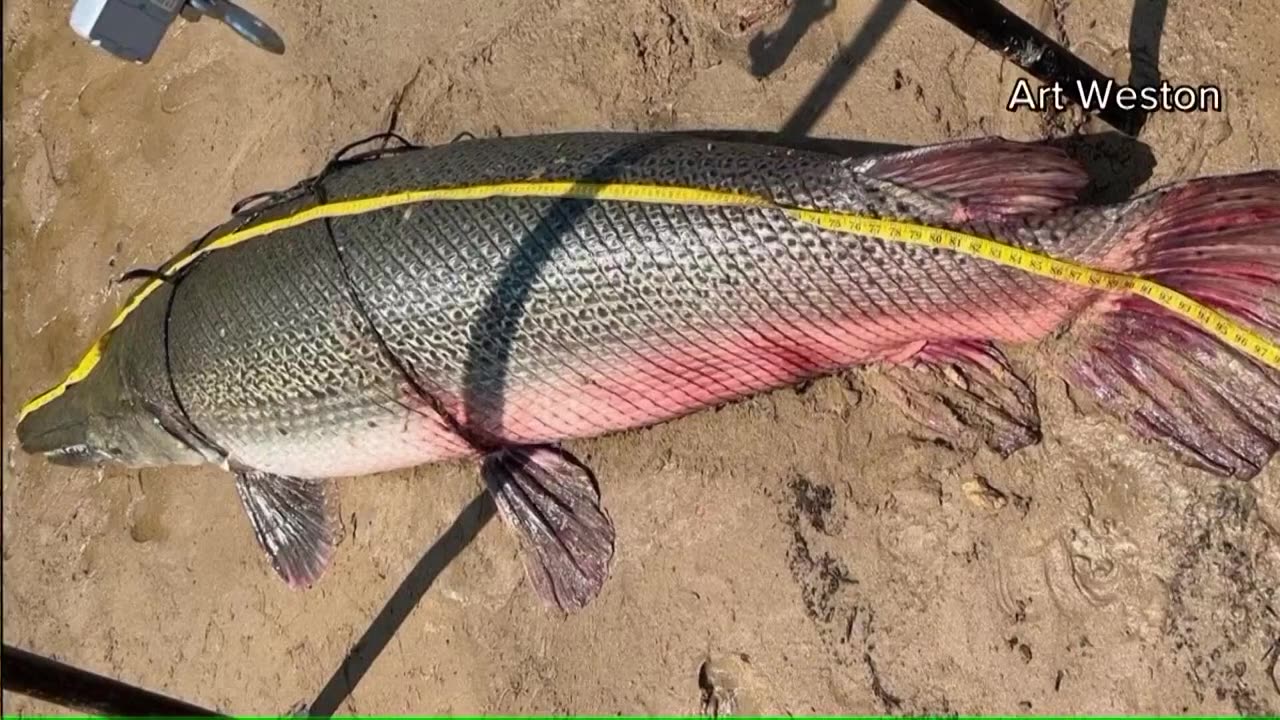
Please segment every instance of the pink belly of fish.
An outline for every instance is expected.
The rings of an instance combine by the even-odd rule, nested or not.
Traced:
[[[957,305],[948,313],[917,312],[848,318],[837,322],[767,318],[743,328],[659,333],[641,347],[593,357],[591,361],[531,380],[513,382],[500,402],[484,397],[484,406],[500,409],[500,419],[472,411],[455,396],[440,398],[461,426],[502,443],[513,445],[551,443],[647,426],[750,395],[869,362],[907,363],[928,345],[940,347],[953,340],[989,340],[1015,343],[1035,341],[1053,331],[1088,292],[1045,283],[1042,292],[1021,295],[1018,302],[991,303],[978,307]],[[310,439],[294,436],[256,451],[252,464],[269,471],[306,477],[349,476],[396,470],[432,462],[476,455],[483,449],[458,436],[408,384],[400,401],[369,409],[337,437],[323,435]]]
[[[602,358],[587,369],[513,387],[504,400],[500,435],[504,441],[518,445],[592,436],[649,425],[740,398],[868,362],[906,363],[928,344],[964,339],[991,340],[1017,343],[1037,340],[1055,329],[1073,304],[1087,293],[1070,290],[1041,297],[1036,311],[1029,313],[1008,305],[968,309],[945,315],[924,313],[896,315],[873,324],[862,318],[838,323],[792,323],[702,335],[695,341],[674,337],[613,358]]]

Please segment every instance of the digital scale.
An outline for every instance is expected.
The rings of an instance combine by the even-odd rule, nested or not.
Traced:
[[[284,54],[284,42],[272,28],[248,11],[228,0],[77,0],[72,9],[70,24],[75,32],[95,46],[123,59],[139,63],[148,63],[175,17],[181,16],[185,21],[195,22],[205,15],[224,22],[242,37],[261,48],[276,54]]]

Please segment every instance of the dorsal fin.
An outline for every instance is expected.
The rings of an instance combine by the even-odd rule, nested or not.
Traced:
[[[996,137],[945,143],[872,158],[857,164],[854,169],[865,175],[915,189],[933,192],[962,202],[972,217],[1012,215],[1049,211],[1074,203],[1089,178],[1083,167],[1058,148],[1041,143],[1018,142]]]

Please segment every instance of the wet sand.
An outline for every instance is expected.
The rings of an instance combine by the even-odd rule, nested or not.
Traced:
[[[400,131],[422,142],[446,142],[465,130],[479,136],[587,129],[779,129],[868,18],[876,2],[845,0],[811,27],[791,21],[784,0],[499,1],[464,6],[418,3],[253,2],[290,44],[284,58],[257,51],[215,22],[176,26],[149,66],[129,66],[87,46],[68,30],[64,5],[12,0],[4,5],[4,88],[3,629],[6,642],[225,711],[272,713],[312,700],[341,713],[471,712],[780,713],[1280,713],[1274,646],[1280,637],[1280,461],[1251,482],[1227,481],[1184,467],[1163,448],[1135,440],[1118,421],[1076,410],[1059,379],[1014,356],[1036,380],[1045,440],[1008,458],[936,444],[876,390],[876,371],[854,372],[649,429],[571,445],[597,472],[620,539],[605,592],[586,612],[567,618],[544,611],[529,589],[512,539],[485,515],[474,465],[458,463],[342,482],[345,537],[331,571],[313,591],[295,594],[278,581],[256,548],[228,477],[216,469],[129,472],[60,469],[14,449],[12,421],[21,402],[58,379],[111,318],[128,288],[112,281],[128,268],[154,265],[224,218],[234,200],[313,174],[336,148],[385,127],[398,95]],[[1156,165],[1116,141],[1092,144],[1102,197],[1195,175],[1280,166],[1280,29],[1267,2],[1171,4],[1159,50],[1160,72],[1178,82],[1220,84],[1227,98],[1223,114],[1160,114],[1142,132]],[[812,130],[816,136],[912,145],[993,133],[1021,139],[1105,131],[1073,111],[1051,116],[1003,110],[1019,72],[912,3],[865,56]],[[1025,0],[1010,4],[1109,74],[1129,77],[1130,5]],[[362,678],[351,693],[336,671],[409,574],[411,578],[349,669]],[[5,694],[6,714],[57,709]]]

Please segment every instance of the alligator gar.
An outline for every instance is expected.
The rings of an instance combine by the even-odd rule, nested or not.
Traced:
[[[1108,207],[1078,205],[1087,174],[1055,147],[986,138],[859,158],[673,135],[591,133],[480,140],[366,156],[335,164],[275,199],[243,212],[160,267],[65,381],[24,407],[17,434],[24,449],[65,465],[120,463],[133,467],[217,463],[232,473],[257,539],[279,575],[295,588],[315,584],[331,559],[338,530],[332,480],[467,456],[482,459],[481,475],[520,545],[531,586],[548,605],[578,609],[597,595],[607,575],[616,539],[592,472],[558,443],[645,426],[861,364],[886,364],[918,418],[945,432],[947,413],[965,413],[987,427],[986,443],[1006,455],[1039,439],[1035,397],[997,345],[1059,342],[1046,362],[1110,411],[1209,471],[1248,478],[1264,467],[1280,443],[1280,376],[1275,365],[1232,346],[1191,313],[1175,313],[1142,295],[1035,273],[942,248],[822,227],[786,208],[891,219],[990,239],[1001,247],[1133,277],[1201,303],[1201,319],[1227,312],[1259,339],[1280,331],[1280,171],[1190,179]],[[963,403],[927,391],[929,377],[958,386]]]

